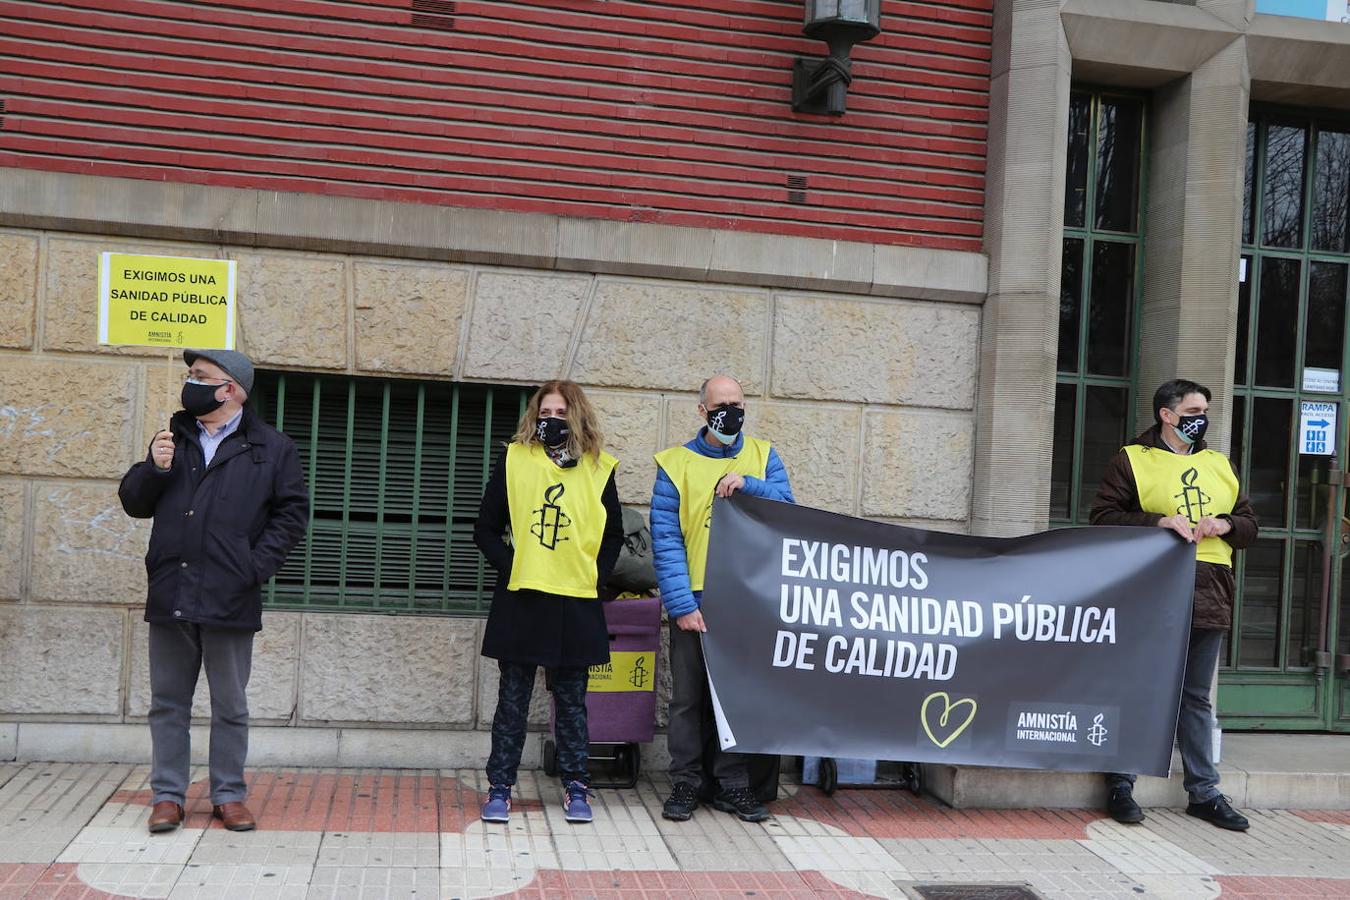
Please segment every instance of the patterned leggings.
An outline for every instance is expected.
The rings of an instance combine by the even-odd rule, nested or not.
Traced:
[[[494,785],[514,785],[526,737],[529,707],[537,666],[501,660],[499,664],[500,673],[499,694],[493,722],[491,750],[486,769],[489,782]],[[586,667],[560,667],[546,671],[552,687],[555,710],[555,736],[557,744],[559,774],[564,783],[575,780],[589,785],[588,758],[588,733],[585,700],[589,672]]]

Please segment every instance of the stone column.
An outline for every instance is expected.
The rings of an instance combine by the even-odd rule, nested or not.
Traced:
[[[1068,107],[1072,63],[1055,0],[1001,0],[995,6],[985,244],[990,259],[989,292],[983,315],[972,528],[975,534],[1011,536],[1044,529],[1048,522]]]
[[[1195,5],[1200,10],[1211,14],[1233,27],[1244,29],[1251,19],[1254,13],[1255,0],[1196,0]]]
[[[1145,232],[1145,273],[1138,368],[1139,380],[1138,417],[1140,424],[1152,423],[1151,395],[1159,384],[1173,377],[1186,377],[1207,385],[1214,393],[1210,443],[1227,454],[1231,419],[1246,123],[1250,80],[1244,38],[1237,38],[1190,74],[1155,92],[1150,117],[1150,163]]]

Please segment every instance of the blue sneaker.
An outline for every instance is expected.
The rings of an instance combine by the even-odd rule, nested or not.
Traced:
[[[486,822],[493,822],[504,823],[509,821],[509,812],[511,804],[511,785],[492,785],[489,790],[487,797],[481,809],[480,818]]]
[[[593,819],[593,812],[587,798],[594,795],[586,785],[578,781],[569,781],[564,784],[564,791],[562,803],[566,821],[574,823],[590,823]]]

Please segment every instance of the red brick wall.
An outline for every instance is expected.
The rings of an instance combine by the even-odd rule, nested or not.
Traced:
[[[843,120],[795,115],[790,108],[791,61],[797,53],[821,54],[824,45],[800,36],[801,0],[271,0],[0,0],[0,165],[154,179],[971,250],[981,247],[992,0],[884,1],[881,37],[855,50],[855,80]],[[790,195],[788,176],[806,176],[805,198]]]

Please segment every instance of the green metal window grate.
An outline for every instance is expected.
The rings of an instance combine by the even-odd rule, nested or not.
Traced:
[[[293,373],[258,372],[252,400],[259,414],[296,441],[310,489],[311,517],[305,538],[264,591],[267,607],[399,613],[483,614],[488,608],[493,579],[471,537],[485,482],[514,430],[530,391],[526,388],[422,382]]]
[[[1074,91],[1070,101],[1065,200],[1050,515],[1052,526],[1087,524],[1091,501],[1108,461],[1128,438],[1134,415],[1138,323],[1143,267],[1143,188],[1145,169],[1145,105],[1140,98],[1128,95]]]

